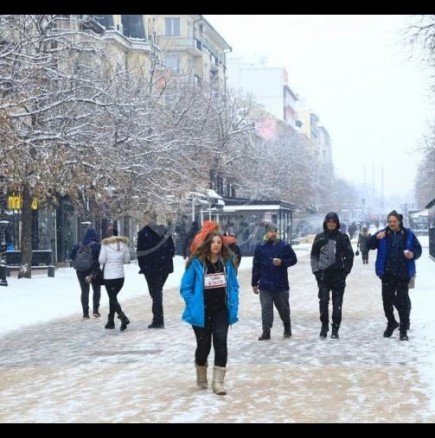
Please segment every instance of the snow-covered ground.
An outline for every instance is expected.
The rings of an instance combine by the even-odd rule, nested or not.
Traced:
[[[424,253],[417,263],[416,289],[411,290],[412,306],[409,342],[399,342],[397,330],[389,340],[382,337],[386,322],[382,310],[380,281],[374,274],[375,252],[370,252],[370,265],[363,265],[360,257],[356,257],[353,271],[348,278],[343,308],[343,319],[339,340],[319,340],[320,327],[316,284],[309,268],[309,243],[294,246],[299,260],[297,265],[289,269],[293,337],[287,340],[282,337],[282,325],[276,313],[271,342],[257,342],[261,329],[260,305],[250,286],[251,257],[243,257],[240,272],[240,321],[231,328],[229,335],[229,356],[226,383],[228,394],[224,397],[196,389],[193,362],[195,343],[192,328],[180,320],[183,304],[177,289],[185,266],[182,257],[175,257],[175,272],[168,277],[164,295],[166,329],[162,330],[147,330],[151,317],[151,302],[144,279],[134,262],[126,267],[126,281],[118,299],[132,322],[124,332],[103,329],[109,301],[103,287],[101,303],[102,318],[83,321],[80,302],[80,289],[73,268],[58,268],[54,279],[41,272],[34,273],[31,280],[8,277],[9,286],[0,288],[0,337],[1,343],[0,422],[435,422],[435,325],[434,262],[429,259],[427,237],[420,237]]]

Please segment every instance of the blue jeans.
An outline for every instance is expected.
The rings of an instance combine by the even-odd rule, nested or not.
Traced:
[[[262,327],[263,331],[270,331],[273,325],[274,316],[273,307],[275,305],[280,317],[284,324],[290,324],[290,313],[289,294],[289,290],[268,290],[260,289],[260,297],[262,321]]]

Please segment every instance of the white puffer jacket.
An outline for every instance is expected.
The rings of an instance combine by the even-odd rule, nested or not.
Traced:
[[[104,279],[116,279],[125,277],[124,269],[123,265],[130,262],[130,254],[128,248],[128,238],[121,236],[113,236],[103,239],[99,256],[99,261],[100,265],[104,265]]]

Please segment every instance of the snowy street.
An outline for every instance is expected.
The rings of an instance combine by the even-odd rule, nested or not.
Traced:
[[[178,256],[174,259],[175,272],[169,276],[164,292],[165,330],[148,330],[151,319],[151,302],[144,279],[133,262],[126,267],[126,282],[118,300],[132,322],[124,332],[119,332],[119,319],[114,330],[104,330],[109,301],[106,292],[102,289],[101,319],[82,320],[79,285],[73,268],[58,268],[54,279],[37,272],[31,280],[8,277],[9,285],[0,289],[1,308],[0,329],[1,342],[0,423],[116,423],[121,422],[142,423],[269,422],[348,423],[375,422],[388,423],[435,422],[435,323],[434,262],[429,259],[427,237],[420,237],[424,254],[417,262],[416,288],[410,290],[412,305],[409,341],[400,341],[397,329],[391,338],[382,338],[386,325],[381,298],[381,283],[374,273],[375,251],[370,251],[369,265],[363,265],[361,256],[355,258],[354,267],[347,280],[339,340],[319,338],[320,325],[316,283],[309,264],[310,244],[295,245],[298,263],[289,269],[291,314],[293,337],[283,339],[283,327],[276,311],[271,341],[258,342],[261,331],[260,304],[250,285],[252,257],[244,257],[239,273],[240,285],[239,322],[230,329],[228,342],[229,356],[225,384],[227,396],[217,396],[210,390],[197,390],[194,363],[195,338],[190,326],[180,320],[184,305],[178,289],[185,262]],[[209,359],[213,363],[213,349]]]

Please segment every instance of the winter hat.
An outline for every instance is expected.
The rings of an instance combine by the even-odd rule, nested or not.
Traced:
[[[267,223],[265,227],[266,231],[266,233],[270,231],[278,231],[278,228],[276,224],[272,223]]]
[[[398,213],[396,210],[391,211],[388,215],[387,218],[387,219],[392,216],[397,218],[399,221],[400,222],[404,221],[403,220],[403,215]]]

